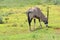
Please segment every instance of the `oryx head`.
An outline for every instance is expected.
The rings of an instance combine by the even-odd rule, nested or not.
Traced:
[[[47,27],[48,27],[48,23],[49,13],[49,7],[47,7],[47,16],[45,21],[44,22],[46,26]]]
[[[48,20],[45,20],[44,23],[46,26],[47,28],[48,26]]]

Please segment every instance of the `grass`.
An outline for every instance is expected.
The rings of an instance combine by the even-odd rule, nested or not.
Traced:
[[[30,0],[0,0],[0,8],[5,8],[3,7],[7,8],[5,7],[9,8],[13,7],[11,8],[16,7],[21,7],[30,6],[32,3],[32,5],[36,5],[47,4],[57,4],[55,5],[60,4],[60,0],[32,0],[34,1]]]
[[[0,14],[3,19],[4,23],[5,24],[0,24],[0,40],[60,40],[60,28],[59,30],[60,26],[60,18],[59,20],[60,16],[60,6],[52,5],[50,5],[49,11],[50,9],[49,16],[49,26],[52,28],[46,28],[43,22],[42,21],[43,28],[41,29],[39,29],[39,23],[37,19],[35,20],[37,21],[36,25],[35,29],[36,27],[35,31],[29,32],[28,22],[27,21],[27,17],[25,12],[31,7],[32,7],[34,6],[29,6],[17,8],[13,7],[15,8],[1,8],[0,10]],[[46,6],[41,5],[37,5],[42,11],[45,15],[46,17]],[[32,20],[32,31],[33,29],[34,24]]]
[[[1,35],[0,39],[2,40],[6,39],[4,40],[29,40],[27,39],[32,40],[59,40],[60,39],[59,36],[60,38],[59,34],[55,33],[56,32],[52,29],[45,30],[47,29],[46,28],[32,32],[28,33],[30,32],[26,33],[22,33],[21,35],[21,33],[17,34],[19,33],[8,35],[4,34],[6,35]]]

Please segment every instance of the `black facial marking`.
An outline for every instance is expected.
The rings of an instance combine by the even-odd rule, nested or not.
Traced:
[[[28,13],[33,13],[29,11]]]
[[[45,24],[48,24],[48,21],[44,21]]]

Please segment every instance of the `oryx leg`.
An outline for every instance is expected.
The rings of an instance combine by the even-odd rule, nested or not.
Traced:
[[[41,20],[39,19],[40,26],[38,27],[42,28]]]
[[[35,17],[34,19],[34,28],[32,29],[35,29],[36,21]]]
[[[31,25],[32,17],[31,19],[28,17],[29,29],[31,32]]]

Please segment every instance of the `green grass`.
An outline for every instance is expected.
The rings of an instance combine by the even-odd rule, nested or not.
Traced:
[[[32,0],[34,1],[30,0],[0,0],[0,8],[4,8],[5,7],[9,8],[14,7],[21,7],[30,6],[32,3],[32,5],[36,5],[47,4],[57,4],[55,5],[60,4],[60,0],[55,0],[57,1],[53,0]]]
[[[36,20],[37,23],[36,24],[35,31],[29,32],[28,22],[27,21],[27,17],[25,13],[30,7],[34,7],[33,6],[29,6],[17,8],[13,7],[15,8],[1,8],[0,11],[0,16],[3,18],[4,24],[0,24],[0,40],[60,40],[60,28],[59,30],[60,26],[60,6],[52,5],[50,5],[49,18],[49,26],[52,28],[46,28],[45,24],[42,22],[42,29],[39,29],[39,23],[37,19]],[[37,5],[42,11],[45,15],[46,17],[46,6],[41,5]],[[34,24],[33,20],[31,26],[32,24],[32,29],[33,31]],[[7,19],[7,20],[6,21],[6,19]]]
[[[45,0],[0,0],[0,16],[2,19],[4,23],[5,24],[0,24],[0,40],[60,40],[60,5],[49,5],[50,7],[49,10],[50,8],[49,15],[49,26],[52,28],[46,28],[45,24],[42,22],[42,29],[39,28],[39,22],[37,18],[36,21],[37,22],[36,25],[35,30],[33,28],[34,26],[34,23],[32,19],[32,25],[31,23],[32,26],[32,31],[33,29],[34,31],[31,32],[30,33],[29,28],[26,14],[25,12],[30,8],[36,6],[38,6],[42,11],[45,15],[46,17],[46,7],[49,6],[46,4],[55,4],[54,0],[49,1]],[[55,1],[58,3],[56,4],[60,4],[60,0]]]
[[[33,32],[24,33],[20,34],[22,33],[17,34],[19,33],[8,35],[9,34],[1,35],[0,36],[0,40],[60,40],[60,35],[59,37],[60,34],[55,32],[54,30],[49,28],[50,29],[43,28],[45,29],[40,29]],[[16,32],[17,32],[17,31],[16,30]]]
[[[28,24],[27,17],[25,12],[30,8],[34,6],[38,6],[42,11],[45,15],[46,17],[46,7],[47,5],[46,4],[55,4],[54,1],[55,0],[53,0],[49,3],[46,1],[48,0],[37,0],[39,1],[35,0],[31,1],[33,0],[0,0],[0,16],[3,20],[4,24],[0,24],[0,40],[60,40],[60,5],[48,5],[50,6],[49,10],[50,8],[49,15],[49,26],[52,28],[46,28],[45,24],[42,22],[42,29],[39,28],[39,23],[37,18],[36,21],[37,22],[36,25],[35,30],[33,28],[34,27],[34,23],[33,20],[31,25],[32,25],[32,30],[34,30],[34,31],[30,32],[29,29]],[[60,0],[57,0],[58,3],[56,4],[60,4]],[[41,5],[42,4],[44,5]],[[46,6],[45,7],[45,5],[46,5]]]

